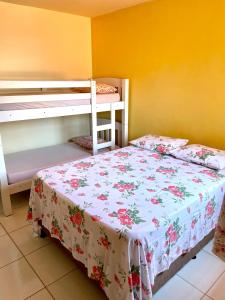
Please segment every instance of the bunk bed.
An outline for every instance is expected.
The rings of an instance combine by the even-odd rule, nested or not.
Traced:
[[[91,114],[91,133],[93,145],[92,155],[95,155],[109,148],[112,150],[115,149],[115,131],[117,130],[122,147],[127,146],[128,140],[128,105],[129,79],[105,78],[99,78],[95,80],[71,81],[0,81],[0,123],[68,116],[84,114]],[[1,194],[4,216],[12,214],[10,195],[30,188],[32,176],[41,169],[90,156],[91,154],[75,144],[70,143],[4,155],[2,139],[0,134],[0,172]],[[96,82],[99,82],[112,85],[118,88],[118,93],[96,95]],[[110,123],[105,120],[99,121],[97,117],[98,112],[110,112]],[[115,120],[115,114],[119,109],[122,113],[121,122],[121,128]],[[105,136],[104,132],[106,132],[107,140],[102,143],[98,144],[98,136]]]

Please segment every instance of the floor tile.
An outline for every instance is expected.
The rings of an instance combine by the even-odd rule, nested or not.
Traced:
[[[62,300],[60,299],[67,300],[81,299],[84,300],[105,300],[107,299],[105,295],[97,285],[91,280],[88,277],[85,273],[78,269],[76,269],[59,280],[48,286],[49,290],[52,294],[56,300]]]
[[[213,244],[213,240],[212,240],[202,249],[205,251],[216,257],[216,256],[212,251]]]
[[[22,255],[20,251],[17,248],[8,235],[4,235],[0,237],[0,267],[4,266],[21,257],[22,257]]]
[[[31,225],[28,225],[24,227],[15,231],[14,231],[10,234],[12,238],[24,255],[26,255],[40,248],[41,247],[46,245],[50,243],[51,242],[49,238],[48,237],[44,238],[36,237],[33,236],[32,227]]]
[[[28,260],[32,266],[46,285],[51,283],[55,281],[76,267],[74,260],[68,256],[64,249],[63,249],[54,243],[52,243],[26,256]]]
[[[0,223],[0,236],[5,235],[3,234],[7,234],[6,233],[4,229]]]
[[[44,289],[40,291],[29,298],[29,300],[50,300],[54,299],[49,293],[46,289]]]
[[[17,207],[13,212],[13,215],[6,217],[2,215],[0,217],[0,223],[5,227],[6,231],[11,232],[24,226],[28,224],[27,220],[26,219],[27,210],[27,206]]]
[[[24,258],[16,261],[1,269],[0,270],[0,299],[9,300],[21,300],[33,294],[43,288],[43,285]]]
[[[224,273],[207,293],[209,296],[216,300],[224,300],[225,298],[225,273]]]
[[[223,272],[225,269],[225,263],[220,260],[217,258],[204,251],[202,251],[197,255],[197,259],[193,260],[192,260],[178,272],[178,275],[195,286],[196,287],[205,293],[212,285]]]
[[[188,283],[176,275],[168,281],[153,297],[153,300],[179,300],[183,299],[188,300],[199,300],[203,297],[203,293],[196,289]]]

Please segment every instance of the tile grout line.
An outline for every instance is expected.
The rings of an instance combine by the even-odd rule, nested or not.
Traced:
[[[225,270],[224,270],[213,283],[207,291],[206,292],[207,297],[208,295],[207,294],[213,287],[221,277],[225,274]]]
[[[21,251],[19,247],[15,242],[11,236],[11,232],[12,233],[25,227],[30,225],[25,225],[13,231],[9,232],[6,230],[5,226],[1,224],[6,233],[5,235],[8,235],[10,239],[22,255],[21,257],[6,265],[4,267],[11,264],[16,261],[22,259],[23,257],[34,272],[41,282],[43,284],[44,288],[46,288],[50,295],[55,299],[54,297],[48,288],[48,287],[69,274],[75,270],[78,270],[78,267],[76,266],[71,270],[61,276],[52,282],[47,285],[45,284],[37,273],[36,271],[27,259],[26,256],[30,255],[47,246],[51,243],[51,240],[49,240],[49,243],[40,247],[37,249],[27,254],[25,254]],[[42,289],[27,297],[26,299],[39,292],[43,289],[42,287]]]
[[[14,241],[10,235],[6,230],[6,228],[1,224],[7,233],[7,235],[8,235],[10,239],[22,255],[22,257],[20,259],[24,258],[25,260],[28,264],[37,277],[43,285],[45,289],[46,287],[46,286],[42,279],[40,277],[37,273],[36,271],[29,262],[25,256]],[[55,299],[49,290],[47,289],[50,294],[53,298],[54,299]],[[44,288],[41,288],[41,289],[36,292],[38,292],[42,290]],[[28,295],[28,298],[32,296],[31,294],[29,297]]]
[[[182,277],[182,276],[177,273],[178,274],[174,274],[176,275],[187,283],[194,288],[200,292],[201,292],[201,295],[202,293],[204,297],[205,292],[204,292],[190,282]]]

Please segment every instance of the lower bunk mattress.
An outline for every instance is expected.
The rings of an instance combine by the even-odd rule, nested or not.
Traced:
[[[225,180],[225,172],[219,172],[194,164],[185,162],[172,157],[130,146],[125,148],[102,154],[40,171],[33,179],[29,207],[28,218],[33,220],[34,229],[38,234],[39,228],[39,220],[50,232],[52,237],[56,238],[73,254],[74,258],[86,265],[89,277],[96,279],[110,300],[119,299],[123,300],[134,299],[151,299],[155,276],[168,269],[172,262],[198,244],[216,225],[224,196]]]
[[[36,149],[28,150],[15,153],[5,154],[5,160],[8,180],[9,184],[11,184],[30,179],[40,170],[46,168],[56,165],[71,161],[82,159],[91,156],[91,153],[77,145],[73,143],[65,143]]]

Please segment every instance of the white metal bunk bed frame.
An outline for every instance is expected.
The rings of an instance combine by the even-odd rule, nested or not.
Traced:
[[[71,106],[44,108],[10,110],[0,111],[0,123],[37,119],[67,116],[83,114],[91,114],[92,123],[93,155],[97,154],[98,150],[109,147],[114,150],[115,146],[115,110],[122,110],[122,147],[127,146],[128,142],[128,110],[129,88],[129,79],[105,78],[99,78],[95,80],[73,81],[0,81],[0,90],[9,90],[40,89],[43,93],[37,94],[33,94],[18,95],[14,94],[6,95],[0,95],[0,104],[7,104],[11,103],[52,101],[69,100],[79,100],[81,99],[90,100],[90,104]],[[29,189],[31,185],[31,180],[27,180],[11,184],[8,183],[1,133],[0,134],[0,172],[1,194],[3,210],[4,215],[8,216],[12,214],[12,209],[10,195]],[[121,99],[117,102],[96,104],[96,81],[110,84],[118,87]],[[74,93],[44,94],[45,90],[52,88],[62,89],[69,88],[90,88],[92,93]],[[109,124],[97,125],[97,113],[106,111],[110,111],[111,119]],[[97,138],[99,133],[105,131],[111,130],[110,140],[104,143],[98,144]]]

